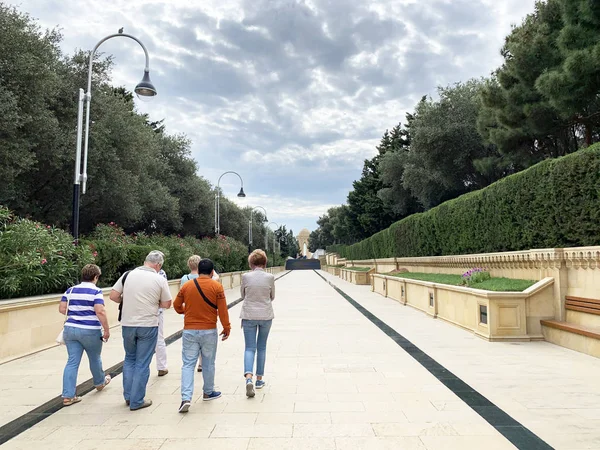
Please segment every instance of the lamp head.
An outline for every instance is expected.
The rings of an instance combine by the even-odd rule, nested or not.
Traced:
[[[142,100],[149,97],[153,97],[157,95],[157,91],[150,79],[149,75],[149,71],[145,70],[143,78],[137,85],[134,90],[138,97]]]
[[[245,192],[244,194],[243,186],[240,190],[240,191],[237,196],[237,197],[241,198],[245,198],[246,196]]]

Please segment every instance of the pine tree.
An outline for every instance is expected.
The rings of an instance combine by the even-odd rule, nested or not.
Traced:
[[[593,0],[560,0],[564,25],[559,34],[557,41],[560,52],[563,58],[562,64],[542,74],[535,83],[538,90],[547,97],[552,105],[559,111],[562,118],[583,128],[586,145],[590,145],[599,138],[598,133],[600,124],[600,2]]]

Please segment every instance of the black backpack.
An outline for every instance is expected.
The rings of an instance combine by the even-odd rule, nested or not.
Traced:
[[[122,298],[120,303],[119,304],[118,308],[119,312],[118,316],[118,320],[120,323],[122,316],[122,310],[124,298],[122,292]],[[122,285],[123,291],[124,293],[124,288],[125,282],[129,273],[132,271],[130,270],[128,271],[127,271],[123,274]]]

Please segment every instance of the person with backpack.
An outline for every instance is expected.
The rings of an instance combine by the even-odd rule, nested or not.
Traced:
[[[213,262],[209,259],[202,259],[197,266],[198,276],[185,283],[177,295],[173,305],[176,312],[184,315],[184,327],[182,339],[182,356],[183,364],[182,368],[181,389],[182,402],[179,408],[179,413],[185,413],[190,409],[194,388],[194,370],[197,359],[202,355],[203,375],[204,382],[203,391],[203,401],[210,401],[221,397],[221,392],[214,390],[215,364],[218,338],[217,325],[217,315],[224,330],[220,333],[223,341],[229,337],[231,329],[225,293],[222,284],[212,279],[214,272]]]
[[[131,411],[137,410],[151,406],[153,401],[145,398],[146,388],[150,373],[150,365],[156,346],[158,335],[158,322],[159,308],[167,309],[171,307],[172,299],[167,280],[158,274],[164,263],[164,254],[157,250],[149,252],[145,260],[144,265],[126,273],[115,283],[110,294],[110,300],[122,304],[121,315],[122,334],[125,352],[125,358],[123,366],[123,382],[124,398]]]

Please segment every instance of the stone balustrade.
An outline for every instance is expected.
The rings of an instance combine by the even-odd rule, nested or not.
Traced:
[[[600,245],[592,247],[557,248],[481,254],[421,257],[411,257],[362,260],[346,260],[335,254],[326,254],[327,265],[344,264],[349,267],[357,266],[374,268],[377,273],[387,273],[397,270],[405,269],[411,272],[461,274],[474,267],[481,267],[487,269],[493,277],[504,277],[516,279],[539,280],[554,278],[553,297],[554,319],[565,320],[564,300],[567,295],[590,298],[600,298]]]

